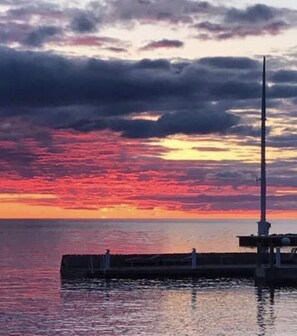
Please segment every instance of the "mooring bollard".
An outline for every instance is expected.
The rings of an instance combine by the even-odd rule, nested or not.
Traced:
[[[197,257],[196,250],[194,247],[192,250],[192,259],[191,257],[192,263],[192,269],[195,269],[197,266]]]

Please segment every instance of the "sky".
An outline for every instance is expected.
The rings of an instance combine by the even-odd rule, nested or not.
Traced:
[[[297,159],[296,155],[297,139],[297,48],[296,44],[297,22],[297,2],[292,0],[247,1],[145,0],[72,1],[38,0],[0,0],[0,218],[259,218],[260,132],[262,57],[267,56],[267,148],[268,218],[297,218]]]

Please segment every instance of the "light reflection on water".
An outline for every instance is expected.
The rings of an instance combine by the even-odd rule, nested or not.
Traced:
[[[231,334],[246,325],[254,336],[255,330],[249,323],[255,320],[255,316],[247,315],[243,312],[233,319],[232,314],[232,306],[239,308],[239,302],[243,308],[249,299],[253,299],[253,288],[249,282],[220,280],[208,281],[194,281],[190,279],[180,281],[176,280],[153,281],[149,280],[101,282],[85,284],[69,283],[63,284],[61,295],[65,306],[76,301],[79,306],[82,302],[83,309],[88,309],[91,319],[99,322],[96,326],[100,332],[104,332],[114,335],[122,335],[126,333],[130,335],[217,335]],[[246,285],[249,290],[242,292]],[[256,308],[256,301],[252,304]],[[221,324],[218,330],[218,323]],[[239,296],[241,300],[237,302]]]
[[[186,251],[195,246],[200,250],[216,250],[211,246],[201,244],[211,235],[213,242],[224,242],[215,247],[220,251],[233,250],[232,246],[236,247],[236,234],[250,233],[253,226],[245,222],[205,223],[188,223],[174,222],[172,226],[168,221],[161,224],[142,222],[133,222],[129,226],[126,222],[66,221],[8,221],[0,223],[0,336],[23,335],[101,335],[105,336],[140,335],[152,336],[163,335],[259,335],[295,335],[297,324],[297,290],[293,288],[261,288],[255,287],[252,280],[236,279],[195,280],[191,279],[177,280],[118,280],[62,281],[59,275],[60,257],[66,253],[91,253],[102,252],[106,246],[111,247],[114,252],[169,252]],[[292,222],[283,226],[283,232],[292,232]]]

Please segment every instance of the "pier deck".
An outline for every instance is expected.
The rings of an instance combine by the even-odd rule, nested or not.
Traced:
[[[129,278],[133,279],[146,278],[184,278],[188,277],[199,278],[224,278],[243,277],[254,278],[257,267],[257,253],[197,253],[194,265],[190,254],[165,254],[135,255],[109,255],[109,265],[106,264],[106,255],[64,255],[61,264],[61,274],[62,278],[103,278],[107,279],[116,278]],[[267,254],[263,258],[263,263],[262,268],[267,282],[284,282],[297,283],[297,259],[292,259],[290,253],[282,253],[282,263],[280,267],[269,264],[271,256]]]

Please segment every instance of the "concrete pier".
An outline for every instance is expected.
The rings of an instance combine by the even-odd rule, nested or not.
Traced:
[[[106,254],[98,255],[63,255],[61,263],[61,276],[75,278],[87,277],[110,278],[144,278],[165,277],[169,278],[192,277],[204,277],[208,278],[219,277],[254,277],[257,265],[257,253],[197,253],[194,249],[191,253],[185,254],[151,254],[115,255],[108,253],[108,262],[106,262]],[[290,254],[282,254],[282,266],[279,271],[272,273],[278,275],[282,270],[290,273],[290,278],[297,274],[297,267],[290,258]],[[270,280],[269,261],[269,254],[264,256],[263,261],[265,265],[264,277]],[[282,278],[285,279],[284,273]],[[289,271],[286,271],[288,267]]]

